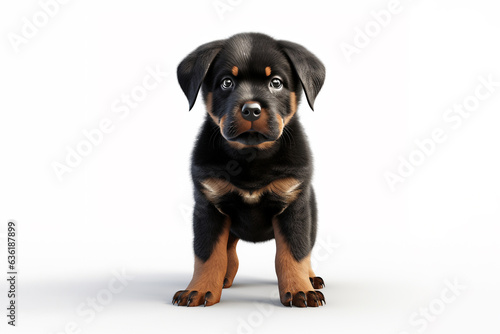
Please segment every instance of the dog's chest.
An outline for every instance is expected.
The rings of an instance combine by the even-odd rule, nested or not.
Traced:
[[[285,204],[288,204],[294,201],[301,192],[301,182],[294,178],[284,178],[278,179],[261,188],[251,190],[238,187],[223,179],[213,178],[208,178],[202,182],[202,191],[208,200],[218,207],[219,207],[222,202],[234,200],[235,197],[240,199],[243,203],[250,204],[256,204],[261,202],[265,198],[272,198]]]

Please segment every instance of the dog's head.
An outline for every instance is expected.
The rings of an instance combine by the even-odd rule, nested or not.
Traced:
[[[211,42],[198,47],[179,64],[177,72],[179,83],[189,102],[189,109],[193,107],[201,87],[207,111],[215,124],[219,126],[222,136],[235,148],[255,147],[262,149],[270,147],[282,134],[285,127],[296,113],[302,90],[305,92],[309,105],[313,109],[315,99],[323,84],[325,76],[325,68],[318,58],[302,46],[288,41],[278,41],[266,35],[254,33],[237,34],[229,39]]]

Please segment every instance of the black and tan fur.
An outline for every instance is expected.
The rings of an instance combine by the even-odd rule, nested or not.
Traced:
[[[201,88],[208,115],[201,129],[193,151],[191,171],[194,185],[195,207],[193,216],[195,265],[193,279],[186,289],[177,292],[172,300],[174,304],[191,306],[212,305],[220,301],[222,289],[232,286],[238,267],[236,247],[239,240],[257,242],[276,239],[276,269],[281,302],[288,306],[319,306],[324,304],[324,295],[315,289],[323,288],[323,280],[312,272],[310,258],[316,235],[317,212],[314,192],[311,184],[312,164],[311,152],[296,113],[304,90],[311,110],[324,81],[325,69],[321,62],[305,48],[292,42],[276,40],[266,35],[254,33],[246,33],[202,45],[186,57],[178,67],[178,80],[192,108]]]

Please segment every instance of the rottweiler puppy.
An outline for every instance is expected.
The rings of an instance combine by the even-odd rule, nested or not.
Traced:
[[[177,68],[178,81],[189,102],[189,110],[194,106],[200,87],[207,112],[206,119],[202,126],[192,154],[191,171],[194,187],[195,206],[193,218],[195,265],[193,277],[186,289],[174,293],[173,304],[184,306],[213,305],[220,301],[222,289],[232,286],[238,267],[236,247],[239,240],[258,242],[275,239],[277,248],[275,262],[281,303],[286,306],[315,307],[323,305],[325,298],[319,290],[324,286],[323,279],[315,275],[311,267],[311,251],[315,242],[317,226],[317,208],[311,178],[313,172],[311,153],[305,134],[296,114],[303,90],[311,110],[325,79],[325,69],[320,60],[303,46],[289,41],[277,40],[261,33],[241,33],[224,40],[214,41],[200,46],[186,57]]]

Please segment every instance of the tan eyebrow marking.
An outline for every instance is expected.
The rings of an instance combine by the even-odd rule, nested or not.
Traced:
[[[238,68],[237,66],[233,66],[232,70],[232,74],[235,76],[239,75],[238,74],[239,69]]]
[[[271,66],[270,68],[269,66],[265,68],[265,70],[266,76],[270,76],[271,74]]]

